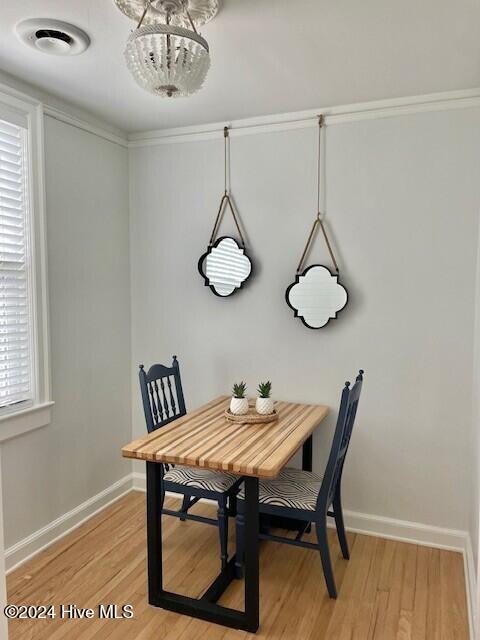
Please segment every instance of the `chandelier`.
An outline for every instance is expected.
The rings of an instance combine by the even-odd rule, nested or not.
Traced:
[[[203,24],[215,16],[218,9],[218,0],[115,0],[119,9],[129,17],[138,21],[137,26],[128,39],[125,51],[126,64],[138,85],[149,92],[159,96],[178,97],[191,95],[202,87],[210,66],[209,44],[197,31],[196,24]]]

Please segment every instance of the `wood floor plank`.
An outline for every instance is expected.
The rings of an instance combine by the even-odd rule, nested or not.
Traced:
[[[50,620],[15,620],[8,623],[12,640],[187,640],[383,640],[469,640],[463,559],[462,554],[348,533],[351,556],[349,561],[343,560],[334,528],[328,531],[338,593],[337,601],[327,596],[318,552],[267,542],[260,544],[261,627],[256,635],[229,629],[148,606],[147,599],[146,570],[145,495],[133,491],[8,576],[9,602],[13,604],[69,604],[96,609],[99,603],[134,606],[134,619]],[[192,596],[200,595],[219,570],[217,528],[165,517],[164,538],[165,581],[168,587]],[[235,580],[219,601],[226,606],[243,608],[243,582]],[[214,505],[196,504],[195,513],[214,516]],[[231,520],[230,547],[234,548],[234,524]],[[314,530],[305,539],[315,541]],[[174,505],[173,499],[168,499],[169,507]]]
[[[428,605],[427,607],[429,585],[428,584],[428,567],[430,551],[427,547],[418,547],[417,552],[417,562],[415,578],[415,588],[411,636],[412,634],[412,640],[421,640],[426,637],[427,629],[427,617]]]
[[[399,632],[400,621],[405,622],[401,616],[402,592],[405,579],[406,558],[409,545],[404,543],[395,543],[395,550],[393,558],[392,569],[390,577],[390,581],[389,595],[385,620],[385,633],[386,637],[396,638]]]
[[[440,563],[441,551],[438,549],[429,549],[428,577],[427,612],[427,627],[426,629],[427,637],[432,640],[440,640],[441,636],[441,604],[440,581]]]
[[[463,626],[462,622],[468,614],[466,609],[465,586],[464,580],[461,580],[463,563],[463,558],[457,553],[447,551],[440,554],[440,579],[439,583],[441,595],[441,635],[442,639],[456,640],[462,637],[463,630]]]
[[[359,591],[355,600],[355,609],[353,609],[354,616],[352,621],[353,631],[352,638],[360,640],[371,640],[373,633],[372,619],[375,611],[376,599],[385,549],[385,541],[374,537],[369,537],[365,555],[368,565],[365,569],[365,577],[363,589]]]

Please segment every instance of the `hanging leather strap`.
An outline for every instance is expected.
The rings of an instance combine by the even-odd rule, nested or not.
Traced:
[[[335,257],[333,252],[332,247],[327,234],[325,226],[321,219],[321,215],[322,214],[318,213],[311,230],[306,244],[299,263],[297,269],[297,273],[300,273],[303,269],[303,265],[306,257],[309,251],[316,232],[318,225],[321,228],[323,235],[325,241],[332,261],[335,267],[337,274],[339,273],[339,268]]]
[[[317,214],[309,235],[299,263],[297,269],[297,274],[303,271],[304,262],[313,242],[318,225],[320,226],[326,245],[332,261],[335,267],[337,274],[339,273],[338,265],[334,255],[332,247],[327,234],[326,228],[322,220],[322,215],[320,211],[321,181],[321,132],[325,122],[324,116],[320,114],[318,121],[319,127],[318,150],[318,173],[317,177],[318,181],[317,186]]]
[[[245,243],[244,238],[241,231],[237,215],[229,195],[230,194],[226,193],[221,198],[219,209],[218,212],[209,242],[209,246],[212,246],[216,239],[226,206],[228,204],[234,220],[241,242],[242,248],[245,248]]]
[[[217,215],[210,239],[209,244],[210,248],[212,246],[216,239],[227,203],[232,214],[241,242],[242,248],[245,248],[245,242],[241,230],[238,217],[230,197],[228,187],[228,151],[227,146],[229,139],[229,128],[224,126],[224,194],[221,199]]]

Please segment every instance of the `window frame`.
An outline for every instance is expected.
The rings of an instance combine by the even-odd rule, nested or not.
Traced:
[[[30,269],[33,334],[33,401],[27,400],[14,405],[0,408],[0,442],[4,441],[51,423],[51,408],[54,404],[51,398],[50,349],[48,308],[47,257],[45,205],[44,148],[44,113],[42,103],[0,82],[0,107],[4,106],[8,111],[13,111],[27,120],[27,153],[26,160],[28,167],[27,182],[28,204],[28,240],[30,244]]]

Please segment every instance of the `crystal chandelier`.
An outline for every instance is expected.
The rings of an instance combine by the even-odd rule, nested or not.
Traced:
[[[125,51],[125,58],[128,67],[138,85],[148,91],[158,96],[178,97],[191,95],[202,87],[210,66],[209,44],[197,31],[192,15],[194,15],[198,24],[204,23],[215,15],[218,9],[218,0],[115,0],[118,7],[128,16],[138,20],[138,25],[128,39]]]

